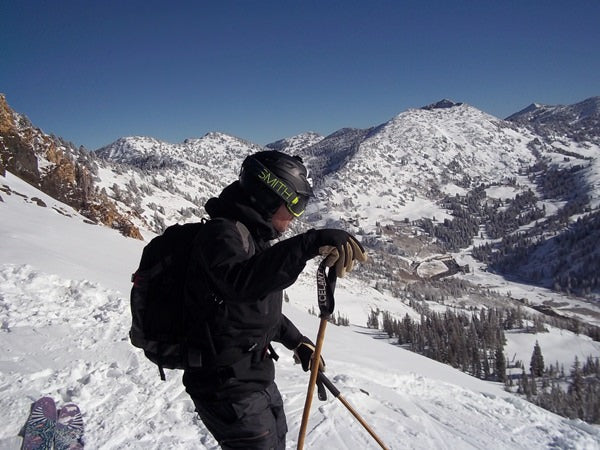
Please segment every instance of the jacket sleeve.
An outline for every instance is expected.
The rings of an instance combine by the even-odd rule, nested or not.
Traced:
[[[282,290],[293,284],[304,268],[307,260],[315,256],[311,250],[310,242],[305,233],[280,242],[250,257],[244,249],[241,236],[234,222],[210,221],[195,240],[191,258],[193,264],[203,267],[216,294],[228,301],[255,301],[275,291]]]
[[[284,315],[282,313],[279,330],[279,334],[275,336],[273,340],[281,343],[290,350],[294,349],[299,345],[302,338],[302,335],[295,325]]]

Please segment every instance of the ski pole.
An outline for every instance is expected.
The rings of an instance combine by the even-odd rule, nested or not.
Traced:
[[[311,374],[307,391],[299,436],[297,449],[302,450],[304,445],[304,441],[309,418],[310,410],[318,373],[319,373],[319,365],[320,357],[324,335],[327,322],[327,318],[321,318],[317,340],[315,346],[315,350],[313,354],[313,361],[311,369]]]
[[[306,432],[314,390],[319,372],[321,354],[327,322],[333,311],[334,307],[334,298],[333,294],[335,289],[336,277],[335,269],[330,269],[326,277],[325,272],[325,260],[323,260],[319,266],[317,272],[317,295],[320,312],[320,322],[319,329],[312,358],[313,362],[311,365],[311,374],[307,390],[301,425],[299,433],[297,448],[299,450],[303,449]]]
[[[359,422],[365,429],[384,450],[388,450],[388,448],[372,429],[359,414],[347,401],[341,394],[341,393],[331,381],[323,372],[319,372],[318,375],[319,381],[322,382],[335,398],[337,398],[350,412]]]

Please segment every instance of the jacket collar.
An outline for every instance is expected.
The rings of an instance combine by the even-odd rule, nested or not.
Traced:
[[[270,219],[262,216],[252,205],[247,195],[240,185],[238,180],[229,185],[222,191],[218,197],[214,197],[208,200],[204,208],[211,218],[215,218],[220,217],[242,222],[248,229],[254,238],[266,241],[269,241],[280,237],[281,233],[274,229]]]

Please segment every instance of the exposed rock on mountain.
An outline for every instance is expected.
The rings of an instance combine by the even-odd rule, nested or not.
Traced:
[[[96,191],[94,183],[94,166],[91,155],[83,149],[78,149],[56,137],[49,136],[33,126],[27,118],[12,111],[3,95],[0,95],[0,164],[2,168],[11,172],[54,198],[71,206],[93,222],[99,222],[119,230],[126,236],[141,238],[139,230],[129,218],[119,213],[114,203],[106,196]]]
[[[423,107],[421,109],[427,110],[452,108],[453,107],[462,105],[464,103],[456,103],[451,100],[445,99],[442,100],[437,102]]]

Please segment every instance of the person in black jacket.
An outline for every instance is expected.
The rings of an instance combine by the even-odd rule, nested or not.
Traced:
[[[209,358],[204,358],[202,367],[185,370],[183,381],[204,424],[223,448],[266,449],[284,449],[287,428],[282,399],[274,380],[274,361],[277,357],[270,342],[278,342],[294,352],[295,359],[305,371],[309,371],[314,346],[282,312],[282,291],[294,283],[308,260],[320,254],[327,258],[327,264],[341,276],[352,269],[355,260],[366,261],[366,254],[358,241],[345,231],[333,229],[313,230],[279,242],[271,246],[270,241],[280,237],[294,219],[302,215],[312,192],[302,160],[277,151],[263,151],[251,155],[244,160],[239,179],[225,188],[218,197],[209,199],[205,208],[211,219],[206,223],[194,242],[185,292],[190,301],[202,301],[205,283],[209,285],[217,300],[205,334]],[[324,369],[324,361],[320,360],[320,369]]]

